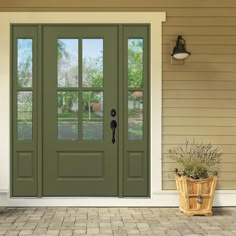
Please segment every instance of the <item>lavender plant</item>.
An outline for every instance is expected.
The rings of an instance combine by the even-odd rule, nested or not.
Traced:
[[[223,153],[220,147],[216,145],[200,143],[196,143],[195,140],[190,142],[187,138],[184,145],[175,146],[169,150],[169,157],[174,160],[178,163],[180,170],[176,169],[176,172],[181,175],[186,175],[195,179],[202,178],[207,178],[210,173],[217,175],[220,166],[221,158]]]

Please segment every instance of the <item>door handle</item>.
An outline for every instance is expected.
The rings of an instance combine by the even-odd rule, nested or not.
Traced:
[[[111,130],[112,128],[112,142],[114,145],[115,141],[115,131],[117,127],[117,123],[116,120],[112,120],[110,124]]]

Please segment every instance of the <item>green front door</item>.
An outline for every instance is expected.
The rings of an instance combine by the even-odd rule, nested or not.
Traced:
[[[13,57],[13,103],[12,107],[13,113],[12,138],[13,142],[12,165],[12,196],[117,196],[121,197],[130,196],[149,196],[149,151],[148,86],[149,76],[148,57],[148,25],[17,25],[16,25],[12,27]],[[32,77],[29,84],[29,73],[24,73],[28,65]],[[26,118],[26,110],[31,116]]]
[[[43,162],[43,191],[45,196],[117,196],[118,192],[118,176],[117,163],[118,163],[117,140],[113,145],[110,125],[111,119],[110,110],[113,108],[117,109],[117,81],[118,76],[117,59],[117,40],[117,27],[111,26],[45,26],[43,36],[44,54],[43,63],[44,72],[43,95],[44,118],[43,120],[44,128],[43,147],[44,145]]]

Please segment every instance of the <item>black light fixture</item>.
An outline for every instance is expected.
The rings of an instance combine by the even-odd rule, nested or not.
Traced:
[[[187,58],[187,57],[192,54],[186,50],[186,45],[185,40],[181,37],[183,36],[179,35],[176,42],[176,46],[175,46],[171,55],[173,57],[176,59],[180,59],[179,60]]]

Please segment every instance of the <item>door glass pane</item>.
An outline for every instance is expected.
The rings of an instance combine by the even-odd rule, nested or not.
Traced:
[[[23,91],[25,92],[18,92],[17,95],[17,139],[20,140],[32,140],[32,92],[27,92]]]
[[[32,39],[17,39],[17,83],[18,87],[32,87]]]
[[[128,92],[128,138],[131,140],[138,140],[143,139],[143,92],[141,91],[132,91]]]
[[[143,87],[143,39],[128,39],[128,86],[131,87],[137,87],[135,88]]]
[[[103,87],[103,39],[84,39],[82,40],[83,50],[83,87]]]
[[[79,71],[78,65],[79,61],[78,60],[78,39],[58,39],[57,45],[58,55],[58,87],[78,87],[79,83],[78,78],[78,69]]]
[[[83,92],[83,139],[88,140],[99,140],[103,139],[103,92],[96,92],[91,91],[87,92]]]
[[[78,138],[78,92],[64,91],[63,92],[59,92],[57,93],[57,97],[58,109],[57,107],[58,113],[58,139],[61,140],[77,140]]]

